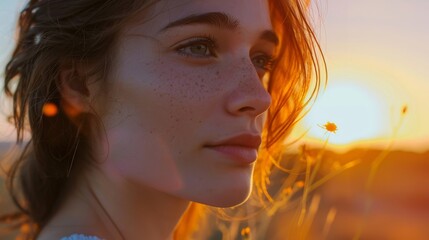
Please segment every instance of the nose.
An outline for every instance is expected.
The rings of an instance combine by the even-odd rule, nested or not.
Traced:
[[[235,86],[234,90],[230,92],[227,101],[226,108],[229,113],[235,115],[248,115],[252,117],[258,116],[266,111],[269,107],[271,103],[271,96],[264,87],[263,84],[250,60],[245,63],[241,62],[241,66],[233,71],[235,75]]]

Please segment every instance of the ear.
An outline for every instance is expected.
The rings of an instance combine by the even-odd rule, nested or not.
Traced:
[[[60,69],[59,78],[59,82],[58,86],[61,97],[61,102],[64,112],[70,117],[75,117],[83,113],[86,113],[90,111],[90,94],[89,90],[87,86],[87,77],[82,66],[77,66],[77,64],[72,63],[64,65]]]

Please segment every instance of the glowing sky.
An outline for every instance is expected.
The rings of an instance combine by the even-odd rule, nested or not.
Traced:
[[[308,130],[308,138],[327,138],[326,131],[318,126],[330,121],[337,122],[339,130],[336,134],[331,134],[329,141],[334,144],[345,144],[359,140],[388,139],[400,121],[401,109],[404,104],[408,105],[408,111],[398,132],[398,144],[404,147],[419,150],[423,148],[429,148],[429,79],[427,75],[429,68],[429,29],[427,25],[429,18],[427,11],[429,7],[429,1],[421,0],[404,1],[400,0],[361,0],[357,1],[349,0],[318,0],[315,5],[319,10],[321,24],[318,31],[328,64],[329,74],[329,81],[326,91],[322,93],[319,100],[301,125],[298,134]]]
[[[312,5],[320,10],[315,18],[318,26],[317,31],[328,63],[329,73],[329,83],[325,92],[320,95],[320,99],[296,131],[298,135],[308,130],[308,139],[326,138],[325,131],[320,126],[331,120],[338,124],[339,131],[330,137],[332,144],[343,144],[352,143],[358,140],[381,139],[388,139],[400,118],[400,109],[406,103],[409,110],[398,133],[399,145],[414,149],[429,148],[429,79],[427,73],[429,69],[429,29],[427,25],[429,21],[429,1],[423,0],[318,0]],[[18,6],[22,6],[22,0],[0,1],[0,64],[2,69],[11,50],[13,31],[13,23],[16,17]],[[0,120],[0,141],[10,139],[11,134]]]

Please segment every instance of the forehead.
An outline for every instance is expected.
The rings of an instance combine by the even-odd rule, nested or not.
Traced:
[[[248,29],[253,29],[257,31],[272,30],[267,0],[161,0],[158,1],[147,9],[139,17],[138,22],[143,21],[146,29],[154,33],[158,32],[170,23],[183,18],[194,15],[198,15],[206,13],[219,12],[231,17],[231,20],[237,21],[238,27],[245,30]]]

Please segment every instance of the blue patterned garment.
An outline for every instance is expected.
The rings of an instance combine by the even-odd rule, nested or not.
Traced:
[[[103,240],[95,236],[89,236],[81,234],[72,234],[72,235],[65,237],[64,237],[59,240]]]

